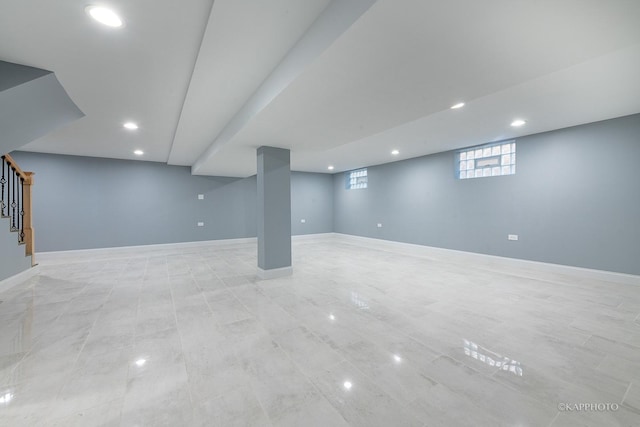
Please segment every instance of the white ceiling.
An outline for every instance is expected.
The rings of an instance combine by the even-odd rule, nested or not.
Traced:
[[[248,99],[258,88],[265,78],[277,65],[327,5],[330,0],[308,0],[303,2],[288,0],[257,1],[253,0],[230,0],[226,1],[215,1],[186,98],[169,159],[170,164],[192,165],[207,148]]]
[[[256,148],[263,145],[291,148],[293,170],[325,172],[331,163],[336,172],[640,112],[640,0],[606,0],[521,1],[507,0],[451,0],[443,3],[420,0],[271,0],[191,0],[187,2],[155,0],[91,2],[112,6],[126,21],[124,29],[106,29],[88,18],[80,1],[4,0],[0,4],[0,59],[52,70],[87,117],[25,146],[31,151],[131,159],[135,148],[146,151],[141,159],[190,166],[195,174],[246,176],[256,173]],[[121,128],[126,119],[141,123],[136,133]],[[516,117],[527,119],[527,125],[516,129],[508,125]],[[460,111],[448,108],[459,100],[467,103]],[[391,149],[401,150],[397,158],[390,155]]]

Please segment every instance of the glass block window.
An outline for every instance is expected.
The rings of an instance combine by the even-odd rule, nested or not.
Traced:
[[[467,179],[494,176],[511,175],[516,174],[516,145],[515,141],[508,141],[500,143],[492,143],[460,150],[457,154],[457,175],[459,179]]]
[[[362,169],[360,169],[348,172],[346,175],[346,189],[363,189],[367,188],[368,180],[367,171],[366,167]]]

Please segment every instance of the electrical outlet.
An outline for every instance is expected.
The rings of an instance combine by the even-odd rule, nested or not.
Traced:
[[[382,228],[382,223],[377,223],[377,228]]]
[[[306,219],[301,219],[300,222],[302,223],[306,223]]]
[[[198,194],[198,200],[203,200],[204,198],[204,194]]]
[[[202,227],[204,226],[204,222],[198,222],[197,225],[198,227]]]
[[[517,241],[519,237],[517,234],[509,234],[508,236],[508,240],[513,241]]]

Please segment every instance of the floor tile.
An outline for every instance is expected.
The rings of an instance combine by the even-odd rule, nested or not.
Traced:
[[[245,425],[250,426],[542,426],[636,426],[640,417],[640,288],[573,275],[470,259],[423,248],[372,242],[365,245],[345,237],[329,236],[293,242],[294,275],[265,281],[256,276],[256,243],[236,243],[175,247],[66,254],[41,264],[41,274],[0,293],[0,425],[31,426]],[[616,404],[616,410],[561,411],[561,404]]]

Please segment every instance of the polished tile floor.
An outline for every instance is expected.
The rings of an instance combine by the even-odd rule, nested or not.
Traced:
[[[600,281],[577,276],[482,263],[408,247],[402,250],[380,244],[330,236],[294,241],[294,276],[260,282],[255,275],[255,242],[185,248],[111,251],[59,256],[42,262],[41,274],[0,294],[0,426],[531,426],[640,426],[640,287]]]

